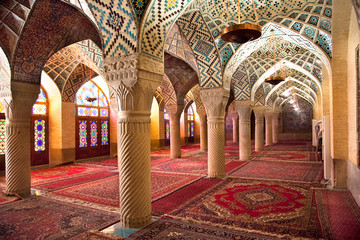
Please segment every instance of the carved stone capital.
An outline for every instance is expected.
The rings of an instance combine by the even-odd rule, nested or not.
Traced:
[[[207,115],[209,119],[214,118],[223,118],[225,113],[225,110],[230,93],[228,90],[221,88],[201,88],[200,91],[200,96],[205,107]]]
[[[159,62],[158,60],[151,57],[147,55],[141,54],[140,53],[139,62],[139,69],[159,74],[159,75],[163,75],[164,73],[164,64],[163,62]]]
[[[253,107],[253,110],[255,115],[255,119],[258,120],[263,120],[266,109],[265,107],[261,106],[257,106]]]
[[[272,121],[274,111],[273,113],[273,110],[266,110],[264,114],[265,116],[266,121]]]
[[[234,102],[235,108],[236,108],[239,115],[239,119],[243,121],[246,120],[246,121],[250,121],[251,114],[251,110],[253,103],[252,101],[248,100],[244,101],[236,101]]]
[[[179,120],[184,108],[184,105],[178,104],[168,104],[170,105],[165,105],[166,112],[170,115],[170,121]]]
[[[200,106],[202,107],[197,107],[196,112],[197,110],[197,114],[198,114],[200,118],[205,118],[206,116],[206,110],[204,106]]]

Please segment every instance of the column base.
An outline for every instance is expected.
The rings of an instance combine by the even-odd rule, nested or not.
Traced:
[[[242,161],[250,161],[251,159],[251,157],[249,156],[239,156],[239,160]]]
[[[256,149],[255,147],[255,151],[257,152],[264,151],[264,148],[262,148]]]
[[[15,191],[5,190],[4,194],[10,196],[14,196],[27,197],[31,195],[31,190],[29,189],[21,189],[23,190]]]
[[[151,222],[151,215],[148,216],[136,218],[132,218],[120,217],[120,222],[121,226],[128,228],[141,228],[146,226],[150,224]]]
[[[221,179],[225,178],[226,174],[225,176],[225,173],[212,172],[211,174],[209,171],[208,176],[210,178],[214,178]]]

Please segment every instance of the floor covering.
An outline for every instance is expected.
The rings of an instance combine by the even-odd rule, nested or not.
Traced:
[[[134,232],[128,239],[295,239],[299,238],[320,239],[357,239],[360,234],[360,211],[349,191],[330,191],[320,184],[322,176],[322,161],[318,160],[309,141],[298,140],[281,142],[272,146],[265,146],[264,151],[256,152],[252,142],[252,161],[238,161],[239,144],[228,141],[225,147],[225,169],[227,177],[223,179],[207,179],[207,152],[201,151],[198,143],[181,148],[182,158],[171,159],[169,148],[151,152],[152,190],[152,207],[153,223],[137,232],[122,230],[130,233],[123,235],[111,230],[116,225],[108,226],[118,221],[119,202],[117,158],[83,161],[47,169],[32,170],[32,190],[43,195],[24,199],[15,197],[11,199],[0,195],[0,239],[119,239]],[[0,176],[0,190],[4,190],[5,178]]]

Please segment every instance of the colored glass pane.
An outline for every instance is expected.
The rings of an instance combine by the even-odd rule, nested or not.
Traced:
[[[192,105],[190,105],[187,112],[188,116],[188,118],[187,116],[188,120],[193,121],[194,119],[194,114]]]
[[[85,121],[79,121],[79,147],[87,147],[87,122]]]
[[[192,106],[189,106],[188,110],[188,114],[192,115],[193,114],[193,110]]]
[[[45,120],[35,120],[34,123],[34,142],[35,150],[36,152],[45,151]]]
[[[104,94],[103,94],[101,90],[99,90],[99,106],[102,107],[108,107],[108,103],[106,98]]]
[[[76,102],[78,105],[93,106],[98,106],[99,103],[98,88],[93,82],[89,81],[88,82],[81,86],[76,95]]]
[[[191,128],[189,123],[188,126],[188,137],[191,137]]]
[[[166,113],[166,109],[164,107],[164,118],[165,120],[169,120],[170,118],[169,119],[169,114]]]
[[[107,109],[101,109],[100,112],[100,117],[108,117],[109,113],[109,110]]]
[[[43,104],[34,104],[32,110],[32,114],[37,115],[46,115],[47,113],[47,105]]]
[[[2,104],[0,102],[0,113],[4,113],[4,109]]]
[[[5,153],[5,119],[0,119],[0,155],[4,155]]]
[[[36,101],[38,103],[46,103],[47,101],[46,96],[43,90],[40,88],[40,92]]]
[[[101,121],[101,145],[108,145],[108,121]]]
[[[166,121],[165,124],[165,133],[166,139],[170,139],[170,125],[169,121]]]
[[[96,146],[98,145],[98,141],[97,137],[98,139],[97,125],[97,121],[91,121],[90,124],[90,145],[92,146]]]
[[[96,108],[90,108],[82,107],[78,107],[78,116],[88,116],[97,117],[98,115],[98,109]]]
[[[190,134],[191,137],[194,137],[194,123],[193,122],[189,125],[191,125]]]

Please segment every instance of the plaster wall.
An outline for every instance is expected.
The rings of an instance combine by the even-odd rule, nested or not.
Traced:
[[[159,107],[158,103],[154,97],[153,100],[152,105],[150,118],[151,120],[151,126],[150,124],[151,130],[150,129],[151,139],[151,150],[159,150],[160,148],[160,123],[159,118],[160,116],[159,111]]]

